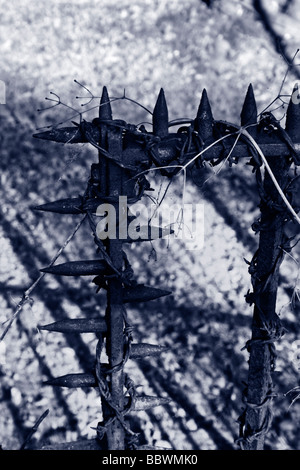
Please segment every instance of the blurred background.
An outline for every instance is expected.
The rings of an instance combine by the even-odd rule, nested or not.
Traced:
[[[239,124],[241,109],[249,83],[253,85],[260,112],[280,95],[290,95],[300,72],[298,57],[292,62],[300,43],[300,0],[279,1],[121,0],[50,0],[46,2],[13,0],[0,6],[1,18],[0,41],[1,58],[0,79],[6,85],[0,108],[1,183],[0,230],[0,321],[4,330],[24,292],[39,276],[39,269],[46,267],[73,230],[81,217],[32,212],[33,205],[82,194],[88,178],[91,164],[97,161],[97,151],[85,144],[65,145],[33,139],[32,135],[48,126],[79,119],[80,111],[87,121],[96,117],[102,87],[106,85],[111,97],[127,96],[152,110],[161,87],[165,90],[170,119],[195,117],[203,89],[207,90],[215,119],[227,120]],[[170,405],[139,413],[131,418],[131,426],[141,433],[141,442],[179,450],[213,450],[236,449],[235,440],[238,436],[238,418],[243,408],[243,391],[247,380],[248,352],[242,349],[251,334],[251,309],[243,297],[252,286],[244,258],[250,260],[257,247],[257,238],[250,227],[258,216],[258,198],[252,170],[241,162],[232,168],[225,165],[219,173],[204,184],[187,183],[186,202],[204,204],[205,237],[203,249],[189,252],[180,241],[161,246],[145,244],[128,248],[127,253],[138,281],[172,291],[172,297],[128,307],[128,319],[134,327],[134,339],[171,347],[157,359],[126,363],[126,370],[141,392],[172,397]],[[66,317],[75,318],[104,313],[105,298],[97,294],[90,278],[72,279],[46,275],[31,294],[32,301],[26,304],[0,344],[0,443],[3,449],[19,449],[35,422],[47,408],[51,410],[30,442],[35,447],[96,436],[93,429],[101,419],[100,400],[96,390],[54,388],[42,385],[43,381],[68,373],[89,371],[94,363],[96,340],[93,334],[73,336],[41,331],[37,327]],[[265,442],[268,449],[300,449],[300,404],[295,393],[286,393],[299,385],[299,283],[299,250],[283,262],[277,309],[288,332],[277,344],[278,356],[274,382],[277,397],[274,401],[274,422]],[[82,226],[60,257],[59,262],[95,257],[95,246],[88,226]],[[136,124],[149,120],[149,115],[133,103],[125,100],[112,103],[114,117]],[[183,181],[177,178],[168,197],[181,197]],[[156,172],[150,177],[159,189],[163,183]],[[44,98],[56,99],[50,92],[58,94],[63,104],[58,105]],[[284,117],[285,108],[275,111],[280,118]]]

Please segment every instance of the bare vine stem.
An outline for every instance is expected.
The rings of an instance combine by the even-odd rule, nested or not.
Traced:
[[[300,226],[300,219],[299,217],[291,205],[283,192],[272,171],[265,156],[264,155],[261,149],[253,137],[248,133],[246,129],[241,128],[241,134],[245,136],[252,144],[255,148],[262,159],[266,169],[268,172],[276,188],[287,207],[291,213],[298,223]]]
[[[27,445],[30,441],[35,432],[39,429],[38,428],[44,419],[48,416],[49,412],[49,409],[47,409],[38,419],[35,423],[22,445],[21,444],[20,450],[24,450]]]
[[[0,342],[3,340],[13,323],[19,315],[25,304],[31,301],[30,295],[43,278],[46,273],[41,273],[31,286],[24,292],[22,298],[18,304],[12,316],[8,321],[8,323],[0,337]],[[66,247],[73,238],[80,227],[84,221],[87,215],[85,215],[76,226],[72,233],[66,240],[51,261],[49,266],[53,265],[62,253]]]
[[[179,174],[182,170],[184,173],[184,178],[186,178],[186,169],[201,156],[208,150],[215,145],[229,137],[231,137],[237,134],[237,137],[230,152],[231,155],[233,149],[237,143],[241,135],[247,138],[252,145],[255,149],[261,158],[265,167],[271,178],[275,186],[286,206],[297,222],[300,226],[300,218],[295,211],[291,205],[283,192],[272,171],[268,163],[266,158],[261,149],[256,141],[248,132],[245,127],[240,127],[236,125],[228,123],[228,125],[232,126],[237,128],[237,131],[225,135],[215,141],[197,154],[190,160],[186,164],[182,165],[176,165],[162,166],[149,169],[151,170],[146,170],[135,175],[134,178],[136,178],[151,171],[174,168],[179,168]],[[184,190],[185,188],[185,180],[184,182]]]

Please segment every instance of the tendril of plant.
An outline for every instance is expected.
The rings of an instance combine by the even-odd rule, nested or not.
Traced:
[[[284,109],[288,104],[291,97],[291,95],[289,94],[283,94],[282,91],[287,79],[289,73],[292,68],[296,66],[296,67],[300,66],[300,64],[294,64],[294,62],[300,50],[299,47],[294,54],[293,59],[292,57],[291,63],[288,63],[288,65],[282,81],[280,85],[279,90],[276,97],[258,114],[258,118],[260,116],[267,111],[272,112],[276,111],[278,109],[282,108]],[[278,100],[282,103],[275,108],[271,108]],[[289,100],[285,101],[281,98],[286,98]]]
[[[56,107],[60,105],[69,109],[77,113],[71,116],[70,116],[64,120],[52,125],[44,126],[37,128],[37,130],[50,129],[54,129],[70,121],[71,121],[79,116],[80,122],[81,124],[82,120],[82,115],[100,107],[107,104],[107,103],[98,104],[82,111],[79,111],[75,108],[65,103],[61,100],[60,96],[55,93],[51,91],[49,95],[55,95],[56,99],[46,97],[45,100],[54,102],[55,104],[45,108],[41,108],[36,111],[41,112],[47,111]],[[124,89],[123,95],[118,97],[110,97],[109,103],[125,100],[131,102],[137,106],[141,107],[146,112],[151,115],[154,113],[148,109],[148,108],[137,101],[128,97]],[[100,99],[101,97],[95,95],[85,86],[79,82],[74,78],[74,82],[88,92],[90,96],[89,100],[85,103],[83,103],[79,106],[84,107],[88,105],[96,99]],[[87,99],[87,97],[76,96],[75,99]],[[146,123],[151,125],[153,124],[148,122]]]
[[[124,87],[124,91],[122,96],[118,97],[112,97],[109,99],[109,103],[111,103],[117,101],[126,100],[140,107],[144,110],[151,115],[154,114],[149,109],[137,101],[132,99],[127,96],[126,95],[126,91]],[[99,99],[102,97],[98,96],[95,96],[87,87],[83,85],[75,79],[74,78],[75,83],[76,83],[82,87],[89,93],[90,97],[89,101],[87,103],[81,104],[81,106],[85,106],[89,104],[95,99]],[[76,96],[76,99],[86,99],[86,97]],[[99,105],[94,106],[98,108],[99,108]],[[108,104],[104,103],[100,106]],[[94,109],[94,107],[89,109],[89,110]]]

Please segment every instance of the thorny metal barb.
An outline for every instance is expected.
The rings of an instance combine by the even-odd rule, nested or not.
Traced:
[[[91,165],[91,175],[84,195],[75,199],[67,199],[42,205],[36,209],[67,214],[86,213],[98,251],[99,260],[73,262],[72,266],[53,266],[49,272],[58,275],[96,275],[93,282],[107,293],[107,307],[105,317],[91,324],[90,319],[73,320],[62,325],[53,324],[43,327],[52,331],[95,331],[98,338],[94,375],[82,378],[79,374],[72,374],[67,378],[55,379],[49,383],[66,386],[85,386],[87,382],[97,385],[101,396],[103,420],[97,427],[97,435],[104,448],[113,449],[138,448],[137,436],[129,429],[124,417],[132,411],[168,403],[168,399],[160,397],[142,397],[137,394],[135,385],[124,371],[128,359],[136,356],[138,349],[141,355],[156,355],[165,349],[159,346],[133,343],[133,330],[127,319],[124,303],[142,302],[168,295],[170,292],[137,283],[120,239],[99,240],[92,211],[105,200],[117,206],[118,197],[127,195],[129,204],[141,199],[145,192],[152,190],[145,174],[154,169],[171,178],[180,171],[200,174],[205,163],[215,166],[220,163],[237,164],[241,158],[248,158],[256,177],[260,199],[261,218],[252,227],[260,237],[258,249],[249,265],[253,291],[246,294],[246,301],[254,306],[252,337],[245,346],[250,355],[248,383],[245,392],[245,408],[240,418],[240,435],[237,441],[242,449],[263,449],[265,436],[272,423],[272,402],[276,396],[273,390],[271,374],[274,370],[276,357],[275,342],[285,333],[276,310],[276,299],[279,269],[285,251],[289,251],[289,242],[284,232],[284,224],[291,220],[299,221],[292,199],[290,167],[300,163],[300,107],[290,101],[285,129],[268,113],[258,118],[253,90],[250,84],[241,113],[241,126],[214,120],[206,90],[202,95],[196,118],[170,121],[164,93],[161,89],[152,114],[152,132],[147,131],[144,125],[137,126],[113,118],[109,96],[105,86],[101,97],[98,117],[90,123],[81,119],[79,124],[64,128],[55,127],[51,131],[39,133],[34,137],[65,143],[89,143],[98,150],[99,163]],[[101,353],[105,343],[109,364],[101,364]],[[177,132],[172,133],[168,130],[175,124],[181,126]],[[263,165],[265,170],[264,179],[261,174]],[[91,100],[96,97],[84,87],[90,94]]]

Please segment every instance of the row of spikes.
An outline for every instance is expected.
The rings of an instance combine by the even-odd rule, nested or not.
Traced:
[[[90,319],[82,318],[77,319],[66,319],[49,324],[39,326],[39,330],[45,330],[50,332],[73,333],[88,333],[105,334],[107,331],[107,324],[104,318],[94,318]],[[93,373],[72,373],[45,381],[43,385],[71,388],[94,387],[98,386],[96,378]],[[147,343],[132,343],[130,348],[129,359],[138,360],[147,357],[155,357],[168,350],[168,348],[164,346]],[[166,397],[152,396],[136,396],[131,411],[142,411],[153,407],[166,405],[172,400]],[[101,368],[105,371],[109,365],[102,363]],[[125,407],[127,399],[129,404],[129,398],[125,397]]]
[[[105,200],[98,197],[96,198],[89,199],[84,202],[81,197],[75,197],[73,198],[66,198],[50,202],[32,207],[33,210],[62,214],[75,215],[86,213],[96,213],[99,206],[105,202]],[[150,225],[146,225],[144,226],[136,226],[140,230],[136,231],[137,238],[133,238],[128,235],[127,237],[122,240],[125,243],[130,243],[148,241],[152,241],[175,233],[173,229],[166,228]],[[127,222],[132,222],[137,217],[129,212],[127,218]],[[99,236],[101,239],[101,234]]]
[[[107,326],[105,318],[79,318],[77,319],[66,319],[45,325],[40,325],[38,329],[52,332],[71,333],[92,333],[103,334],[107,332]],[[167,351],[167,347],[159,345],[155,345],[148,343],[132,343],[130,350],[130,359],[141,359],[148,356],[155,356],[159,355],[163,352]]]
[[[196,117],[194,121],[194,128],[201,136],[204,142],[213,136],[213,128],[214,120],[210,103],[208,97],[206,89],[204,89],[201,98]],[[292,140],[299,140],[300,120],[300,105],[299,101],[300,95],[297,82],[293,90],[287,110],[285,128]],[[168,119],[168,110],[164,90],[161,88],[153,113],[153,134],[163,138],[168,135],[169,122]],[[241,115],[241,126],[249,126],[257,124],[257,106],[252,83],[248,88],[242,108]]]
[[[98,285],[105,285],[106,276],[111,276],[115,274],[104,259],[98,259],[94,260],[89,260],[73,261],[43,268],[40,272],[62,276],[85,276],[94,275],[98,277],[93,281]],[[123,303],[134,302],[140,302],[157,299],[157,298],[171,294],[171,292],[139,284],[123,288]],[[63,214],[74,214],[78,213],[81,201],[81,198],[69,198],[55,201],[34,208],[38,210],[53,212]],[[140,228],[141,238],[133,239],[129,237],[122,242],[127,243],[148,241],[163,237],[172,234],[173,230],[165,229],[160,227],[146,226]],[[97,199],[95,206],[99,205],[100,201]]]
[[[42,269],[43,272],[59,275],[73,276],[90,275],[97,275],[98,278],[106,272],[108,267],[105,261],[101,260],[88,260],[66,263]],[[48,325],[40,326],[40,329],[55,332],[72,333],[83,333],[87,332],[104,333],[107,331],[106,319],[98,318],[96,319],[68,319],[53,323]],[[97,383],[93,374],[80,373],[78,374],[68,374],[45,382],[44,385],[58,386],[71,388],[78,387],[96,387]],[[142,285],[136,285],[131,288],[129,287],[123,289],[123,302],[134,302],[152,300],[171,293],[172,292],[165,291]],[[131,359],[140,359],[149,356],[157,356],[167,349],[163,346],[144,343],[134,343],[131,345],[130,356]],[[145,410],[157,406],[165,405],[169,403],[170,399],[163,397],[137,396],[132,411],[138,411]],[[50,203],[47,207],[41,207],[37,209],[63,213],[78,213],[76,209],[79,206],[80,200],[70,201],[69,199],[54,203]],[[97,206],[99,205],[99,201],[97,201]]]
[[[41,271],[57,275],[75,276],[88,275],[97,275],[97,279],[103,275],[102,281],[105,280],[105,274],[109,274],[109,267],[105,260],[87,260],[71,262],[42,269]],[[80,333],[87,332],[105,333],[107,326],[104,319],[68,319],[48,325],[40,326],[42,330]],[[152,300],[171,293],[172,292],[165,291],[142,285],[134,285],[133,287],[123,287],[123,302],[135,302]],[[97,380],[93,374],[81,373],[77,374],[68,374],[45,382],[45,385],[59,386],[71,388],[78,387],[97,387]],[[130,359],[137,359],[148,356],[156,356],[167,349],[161,346],[144,343],[132,343],[130,350]],[[132,409],[134,411],[146,410],[153,407],[168,404],[171,400],[165,397],[137,396],[134,401]],[[104,88],[102,96],[99,117],[100,119],[111,120],[112,118],[111,108],[106,88]],[[65,213],[77,206],[79,201],[72,201],[68,200],[62,202],[54,203],[59,212]],[[157,232],[159,237],[164,236],[164,232],[162,230]],[[151,237],[149,230],[147,230],[148,236],[147,238]],[[42,210],[49,210],[49,204],[47,208],[42,208]]]
[[[107,325],[104,318],[96,318],[90,319],[82,318],[80,319],[67,319],[59,321],[46,325],[41,325],[38,329],[52,332],[71,333],[88,333],[105,334],[107,330]],[[62,265],[54,266],[50,269],[42,270],[56,274],[58,270],[60,275],[70,275],[70,268],[75,269],[76,275],[98,274],[105,269],[105,262],[101,260],[65,263]],[[71,388],[84,387],[96,387],[97,383],[94,375],[87,373],[78,373],[76,374],[69,374],[46,381],[43,385],[47,385]],[[143,285],[137,285],[132,287],[123,288],[123,302],[135,302],[153,300],[162,296],[172,294],[170,292]],[[131,343],[129,359],[141,359],[149,356],[154,357],[159,355],[168,349],[167,347],[145,343]],[[146,410],[152,407],[166,405],[171,400],[163,397],[137,396],[132,411],[137,411]],[[104,370],[106,365],[103,365]]]
[[[39,330],[44,330],[52,332],[71,333],[90,333],[105,334],[107,330],[107,325],[104,318],[94,318],[90,319],[82,318],[80,319],[66,319],[46,325],[39,326]],[[98,387],[95,375],[91,373],[72,373],[45,381],[43,384],[46,385],[71,388]],[[168,347],[147,343],[131,343],[129,358],[134,360],[138,360],[147,357],[155,357],[168,350]],[[166,405],[171,402],[170,398],[154,396],[136,396],[131,411],[142,411],[153,407]],[[101,367],[104,371],[109,366],[106,364],[102,364]],[[125,396],[125,405],[127,404]],[[129,404],[129,398],[127,400]]]
[[[96,377],[91,373],[72,373],[43,382],[43,385],[48,385],[69,388],[82,388],[89,387],[94,388],[98,386]],[[132,411],[140,411],[149,409],[156,406],[166,405],[166,404],[170,403],[171,399],[166,397],[150,396],[136,396],[133,408],[132,406]],[[129,397],[125,397],[125,407],[126,405],[126,398],[129,403]]]
[[[69,374],[46,381],[42,384],[47,385],[70,388],[82,388],[89,387],[94,388],[98,386],[97,381],[94,375],[90,373],[78,373],[76,374]],[[136,396],[135,398],[133,407],[130,409],[133,411],[142,411],[147,410],[153,407],[166,405],[170,403],[172,399],[165,397],[151,396],[145,395],[147,396]],[[125,397],[125,407],[129,402],[130,398]]]
[[[71,276],[75,277],[82,276],[96,276],[93,280],[94,284],[103,288],[105,288],[107,279],[117,275],[109,265],[105,259],[96,259],[94,260],[84,260],[67,262],[47,267],[40,270],[41,272],[60,276]],[[122,298],[124,303],[144,302],[157,299],[171,294],[171,292],[166,290],[156,288],[142,284],[133,283],[132,285],[127,285],[122,288]]]
[[[75,277],[80,276],[96,276],[93,281],[98,286],[104,287],[107,279],[112,276],[115,276],[116,274],[104,259],[97,259],[93,260],[84,260],[67,262],[41,269],[40,272],[61,276],[71,276]],[[171,292],[142,284],[131,284],[133,285],[126,286],[122,288],[122,293],[123,303],[140,302],[144,302],[157,299],[171,294]]]
[[[201,136],[204,142],[213,136],[213,128],[214,120],[211,107],[206,89],[204,89],[201,98],[196,117],[194,121],[194,128]],[[164,90],[161,88],[153,113],[153,134],[163,138],[168,135],[169,124],[167,103],[165,97]],[[256,123],[257,119],[257,108],[252,85],[251,83],[248,88],[241,114],[241,124],[242,126]]]
[[[105,334],[107,331],[107,324],[104,318],[98,318],[88,319],[82,318],[80,319],[66,319],[46,325],[41,325],[39,330],[44,330],[52,332],[73,333],[88,333]],[[106,261],[100,260],[84,261],[65,263],[41,271],[50,273],[62,275],[84,275],[97,274],[97,279],[106,272],[107,268]],[[123,302],[137,302],[153,300],[162,296],[171,294],[171,292],[165,291],[141,284],[128,287],[123,287]],[[54,378],[45,382],[44,385],[48,385],[71,388],[84,387],[97,387],[97,381],[95,377],[92,373],[77,373]],[[146,343],[132,343],[130,348],[129,359],[141,359],[145,357],[154,357],[169,349],[163,346]],[[168,404],[171,400],[163,397],[141,396],[137,396],[131,409],[133,411],[137,411],[146,410],[153,407]],[[102,368],[105,370],[107,364],[102,364]]]
[[[194,121],[194,128],[200,135],[204,142],[210,139],[213,135],[213,128],[214,120],[206,89],[204,89],[201,98],[196,117]],[[65,143],[83,143],[88,141],[77,125],[76,127],[69,127],[54,129],[50,131],[42,132],[34,135],[34,137],[42,139]],[[158,96],[153,112],[153,134],[162,138],[167,136],[169,131],[169,124],[168,109],[163,88],[161,89]],[[287,110],[286,121],[286,130],[292,140],[297,141],[299,136],[300,122],[300,107],[298,104],[298,84],[296,84],[293,91]],[[257,124],[257,107],[252,84],[250,84],[247,91],[241,113],[241,126],[249,126]],[[104,85],[100,102],[99,113],[99,119],[105,121],[112,121],[112,109],[107,89]]]

